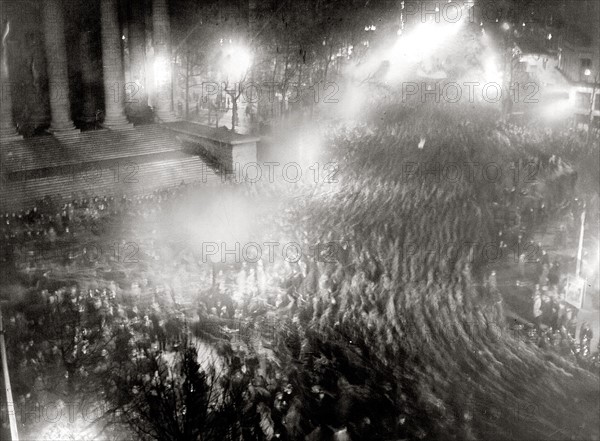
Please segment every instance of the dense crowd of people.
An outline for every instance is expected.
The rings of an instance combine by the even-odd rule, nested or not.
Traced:
[[[295,242],[307,248],[316,244],[335,244],[332,255],[306,254],[296,261],[218,263],[200,262],[188,248],[160,233],[173,227],[160,224],[202,187],[190,183],[137,197],[82,196],[66,204],[45,200],[29,210],[2,215],[3,267],[11,270],[14,284],[23,287],[4,311],[11,369],[18,404],[43,401],[43,394],[95,392],[114,405],[113,397],[141,407],[134,389],[146,398],[171,394],[164,385],[171,377],[187,388],[183,365],[190,344],[198,351],[206,349],[226,373],[218,388],[222,397],[237,384],[243,392],[222,400],[219,412],[234,412],[234,396],[245,402],[238,418],[243,439],[334,439],[380,439],[392,437],[474,439],[493,432],[496,438],[550,436],[557,420],[575,431],[575,415],[595,413],[593,397],[586,395],[597,380],[597,353],[592,355],[590,327],[580,324],[578,352],[565,350],[566,335],[575,339],[574,318],[559,301],[565,272],[541,251],[535,271],[526,271],[513,261],[512,269],[539,285],[523,316],[534,323],[513,339],[504,323],[503,293],[498,289],[494,274],[512,260],[491,258],[481,250],[486,243],[511,252],[522,244],[533,244],[536,231],[558,216],[577,217],[582,205],[571,201],[582,174],[575,175],[577,150],[546,149],[547,137],[510,126],[499,126],[487,115],[413,114],[415,109],[381,105],[385,115],[355,126],[332,128],[327,144],[332,159],[345,166],[336,185],[243,185],[235,190],[254,202],[277,195],[280,206],[261,214],[262,236],[282,243]],[[425,164],[435,170],[435,164],[495,163],[504,173],[493,180],[480,171],[451,180],[436,172],[414,177],[402,173],[408,163]],[[522,424],[501,413],[507,399],[539,403],[535,421]],[[567,410],[549,406],[565,388],[585,398]],[[113,241],[124,246],[133,242],[139,251],[125,263],[123,252],[105,251]],[[529,380],[543,370],[549,381],[543,386]],[[543,354],[555,354],[549,368]],[[583,427],[585,433],[598,435],[593,427]],[[102,254],[89,244],[104,244]],[[99,388],[97,378],[110,379]],[[451,376],[459,380],[457,386],[446,379]],[[236,438],[231,431],[221,437]]]

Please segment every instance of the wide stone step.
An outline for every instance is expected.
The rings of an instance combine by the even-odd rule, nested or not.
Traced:
[[[100,173],[96,174],[76,173],[72,175],[61,175],[29,180],[22,182],[8,182],[0,192],[1,206],[3,211],[26,207],[47,196],[63,201],[71,200],[74,196],[83,194],[103,196],[128,194],[126,195],[149,194],[155,189],[177,185],[183,182],[212,186],[221,184],[221,177],[208,167],[200,158],[193,156],[187,156],[178,158],[138,164],[117,175],[111,173]]]
[[[42,167],[61,166],[67,164],[152,154],[168,151],[181,151],[181,144],[173,134],[157,126],[150,125],[133,128],[133,130],[123,131],[100,130],[81,133],[66,140],[58,139],[52,136],[37,137],[3,144],[1,149],[3,166],[3,170],[29,170]]]

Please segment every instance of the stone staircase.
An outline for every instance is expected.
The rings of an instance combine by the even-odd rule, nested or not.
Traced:
[[[182,144],[173,134],[157,125],[137,126],[133,130],[123,131],[102,130],[85,132],[68,139],[59,139],[49,136],[0,143],[0,155],[2,171],[0,194],[0,210],[5,211],[29,206],[41,198],[49,196],[57,200],[69,200],[78,195],[132,195],[149,193],[158,188],[193,182],[207,186],[221,184],[221,179],[200,157],[182,151]]]

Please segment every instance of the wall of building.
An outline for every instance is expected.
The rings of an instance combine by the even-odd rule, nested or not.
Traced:
[[[593,118],[595,126],[600,127],[600,2],[593,0],[582,0],[575,2],[565,2],[562,9],[564,25],[559,39],[558,52],[558,68],[572,86],[571,97],[573,104],[575,120],[578,124],[585,125]]]

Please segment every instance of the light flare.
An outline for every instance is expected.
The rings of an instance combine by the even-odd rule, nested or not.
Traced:
[[[162,85],[170,81],[170,66],[168,61],[165,57],[161,56],[157,56],[154,61],[153,68],[154,73],[154,77],[158,85]]]
[[[436,49],[446,44],[459,32],[462,27],[462,21],[454,23],[437,23],[430,21],[418,25],[410,32],[399,36],[396,42],[387,52],[383,57],[390,62],[390,68],[386,76],[386,80],[390,81],[398,78],[408,68],[415,65],[433,55]]]
[[[484,71],[485,81],[489,83],[493,82],[499,84],[503,84],[503,74],[501,69],[499,68],[496,57],[490,55],[485,59],[484,64]]]
[[[238,81],[242,79],[252,64],[252,55],[249,49],[240,45],[233,45],[225,47],[224,54],[223,70],[230,79],[234,81]]]

